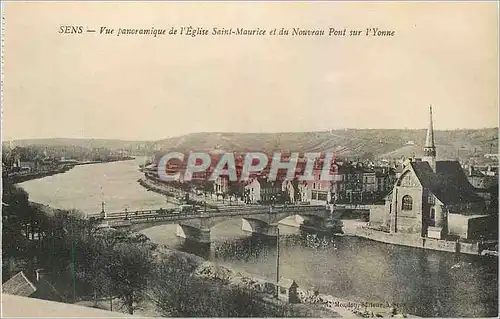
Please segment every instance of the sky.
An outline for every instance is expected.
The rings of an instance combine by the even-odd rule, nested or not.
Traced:
[[[433,105],[435,130],[498,127],[498,12],[496,3],[355,3],[323,2],[233,3],[221,2],[181,3],[152,2],[148,3],[116,2],[67,3],[55,2],[3,2],[5,18],[2,140],[34,138],[105,138],[131,140],[154,140],[196,132],[269,132],[318,131],[347,128],[400,128],[421,129],[427,127],[429,104]],[[59,34],[60,26],[81,25],[84,29],[117,28],[148,28],[165,29],[185,27],[251,28],[356,29],[377,28],[396,31],[394,37],[360,37],[198,36],[175,36],[101,35],[97,33]]]

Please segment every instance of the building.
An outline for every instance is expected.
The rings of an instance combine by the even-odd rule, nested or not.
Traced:
[[[310,203],[311,199],[311,190],[308,186],[308,183],[305,181],[301,181],[300,183],[299,181],[298,187],[299,201],[303,203]]]
[[[22,271],[13,276],[2,285],[2,294],[7,294],[24,297],[29,297],[57,301],[65,301],[65,299],[46,278],[44,278],[42,269],[38,269],[33,276],[28,276]]]
[[[35,171],[37,167],[36,162],[34,161],[20,161],[19,164],[19,168],[20,166],[21,170],[31,171]]]
[[[29,280],[25,274],[21,271],[2,284],[2,294],[7,294],[19,296],[28,297],[34,294],[37,290],[36,286]]]
[[[265,204],[281,202],[283,198],[282,193],[282,182],[276,181],[269,181],[264,177],[256,177],[248,180],[244,187],[245,201],[248,203],[260,203]]]
[[[215,180],[213,184],[214,188],[214,193],[217,195],[221,195],[228,194],[229,192],[229,177],[227,176],[218,176]]]
[[[336,197],[339,203],[361,203],[367,199],[367,190],[373,191],[376,190],[376,183],[375,172],[363,167],[362,163],[350,163],[340,166],[338,171],[340,176],[341,184]]]
[[[397,180],[392,190],[385,198],[385,209],[370,211],[370,224],[373,226],[377,225],[391,233],[400,233],[417,234],[423,237],[441,238],[446,237],[472,238],[479,235],[478,229],[482,227],[486,218],[484,200],[476,193],[475,189],[469,182],[466,175],[458,161],[436,161],[436,153],[432,120],[432,109],[431,107],[429,126],[422,160],[410,159],[405,162],[400,176]]]
[[[495,176],[487,175],[474,167],[474,166],[470,165],[468,168],[468,176],[467,176],[469,181],[475,188],[482,189],[487,189],[493,186],[498,183],[498,178]]]
[[[298,189],[299,184],[298,180],[284,180],[282,184],[282,191],[285,201],[291,204],[294,204],[300,201],[299,187]]]
[[[391,190],[394,184],[395,180],[395,172],[393,169],[386,167],[376,167],[375,169],[374,167],[376,179],[376,191],[378,194],[382,194],[386,193]]]

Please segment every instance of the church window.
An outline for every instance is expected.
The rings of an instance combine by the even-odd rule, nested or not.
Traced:
[[[402,210],[412,210],[412,197],[408,195],[405,195],[402,199]]]
[[[400,182],[399,183],[400,186],[412,187],[417,186],[416,182],[412,176],[411,172],[406,172],[401,178]]]
[[[432,194],[429,194],[428,197],[428,204],[435,204],[434,197]]]
[[[431,208],[430,213],[430,223],[429,223],[430,225],[428,226],[435,226],[435,209],[433,208]]]

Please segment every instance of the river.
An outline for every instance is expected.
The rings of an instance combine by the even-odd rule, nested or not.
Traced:
[[[318,289],[322,293],[359,302],[369,302],[378,304],[393,303],[400,305],[406,312],[419,316],[459,317],[479,317],[498,316],[498,260],[494,259],[390,245],[353,237],[339,237],[315,239],[293,227],[280,224],[280,275],[297,281],[299,286]],[[26,182],[20,184],[30,195],[30,200],[57,208],[78,209],[84,212],[99,212],[103,201],[107,211],[161,208],[169,206],[163,196],[145,190],[136,182],[142,175],[137,168],[144,160],[139,158],[134,161],[119,162],[78,166],[65,173]],[[221,264],[265,278],[274,280],[276,271],[276,240],[255,237],[241,231],[241,219],[231,219],[213,227],[211,233],[213,244],[208,247],[187,242],[175,236],[176,225],[157,226],[142,231],[154,241],[172,248],[194,253]]]

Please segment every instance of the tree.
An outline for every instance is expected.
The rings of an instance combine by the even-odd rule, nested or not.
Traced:
[[[229,286],[216,282],[196,277],[193,273],[197,266],[179,255],[170,255],[162,260],[153,275],[153,282],[152,293],[157,308],[165,317],[255,317],[270,317],[283,316],[282,312],[268,307],[257,293],[240,287]]]
[[[127,307],[128,313],[132,314],[136,308],[137,304],[144,299],[144,293],[148,283],[147,279],[153,267],[153,257],[151,247],[144,243],[120,242],[113,247],[110,253],[110,259],[107,266],[109,276],[111,280],[112,290],[115,296],[121,299],[125,307]]]
[[[195,268],[195,265],[189,263],[180,256],[176,255],[170,255],[165,257],[157,267],[152,275],[152,279],[151,281],[153,284],[151,288],[156,306],[165,316],[182,316],[185,311],[185,305],[182,299],[186,297],[188,290],[192,287],[188,287],[191,275]]]

